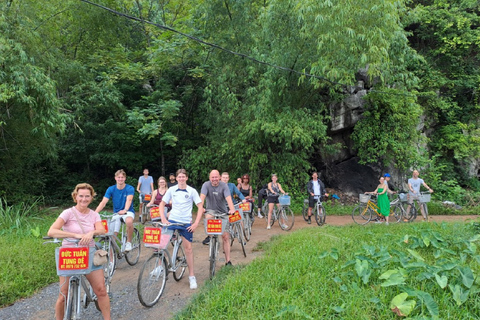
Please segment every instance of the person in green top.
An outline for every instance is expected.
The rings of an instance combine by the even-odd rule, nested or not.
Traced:
[[[369,194],[378,195],[378,202],[377,202],[379,209],[379,213],[385,217],[387,226],[389,224],[390,206],[390,202],[388,196],[388,192],[389,190],[385,183],[384,177],[380,177],[379,182],[379,184],[374,192],[366,192],[364,193]]]

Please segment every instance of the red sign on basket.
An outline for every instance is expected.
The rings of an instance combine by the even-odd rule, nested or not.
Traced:
[[[104,226],[105,232],[108,233],[108,222],[107,220],[103,220],[101,221],[103,226]]]
[[[241,216],[238,210],[233,213],[235,214],[229,216],[229,222],[232,223],[236,222],[241,220]]]
[[[160,244],[161,230],[160,228],[145,227],[144,230],[143,242],[146,244]]]
[[[239,208],[243,210],[245,213],[245,211],[248,212],[252,209],[250,209],[251,203],[247,202],[246,202],[244,203],[239,204]]]
[[[152,207],[150,210],[151,221],[152,220],[157,219],[161,217],[160,214],[159,207]]]
[[[145,194],[144,199],[146,201],[150,201],[151,199],[151,195],[149,194]]]
[[[89,247],[77,247],[73,248],[65,247],[64,248],[60,248],[59,253],[58,266],[58,270],[83,270],[88,269],[89,265]]]
[[[207,222],[207,233],[216,233],[221,234],[222,232],[222,220],[220,219],[208,219]]]

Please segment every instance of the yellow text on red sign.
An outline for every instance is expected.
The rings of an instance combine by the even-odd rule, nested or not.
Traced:
[[[217,233],[221,234],[222,232],[222,220],[220,219],[211,219],[207,220],[207,233]]]
[[[152,207],[150,210],[150,212],[151,220],[156,219],[161,217],[160,214],[159,207]]]
[[[107,220],[103,220],[101,221],[103,226],[104,226],[105,232],[108,233],[108,222]]]
[[[60,248],[59,253],[58,270],[83,270],[88,269],[89,265],[89,247],[81,247],[77,248]]]
[[[247,202],[246,203],[242,203],[238,206],[245,212],[245,211],[249,212],[250,211],[250,207],[251,203]]]
[[[144,201],[150,201],[151,199],[151,195],[150,194],[146,194],[144,199],[146,200]]]
[[[160,244],[161,230],[162,229],[158,228],[146,227],[144,230],[143,242],[147,244]]]
[[[235,213],[234,214],[229,216],[229,222],[232,223],[236,222],[241,220],[241,216],[239,212],[240,211],[235,211]]]

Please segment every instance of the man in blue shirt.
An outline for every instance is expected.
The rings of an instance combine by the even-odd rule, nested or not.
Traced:
[[[229,180],[229,173],[227,172],[223,172],[221,176],[221,181],[227,184],[230,191],[231,197],[232,195],[232,201],[235,195],[237,195],[239,199],[243,201],[241,202],[245,202],[245,196],[242,194],[234,183],[230,183]]]
[[[131,243],[133,231],[133,223],[135,216],[135,212],[133,206],[133,199],[135,191],[134,187],[125,183],[127,177],[124,170],[120,169],[115,174],[116,185],[110,186],[107,190],[101,202],[98,206],[95,211],[98,212],[102,211],[110,199],[112,199],[113,205],[113,211],[121,216],[116,222],[114,229],[116,235],[120,229],[121,223],[120,219],[122,219],[126,223],[127,233],[127,242],[125,247],[125,251],[129,251],[133,248]]]

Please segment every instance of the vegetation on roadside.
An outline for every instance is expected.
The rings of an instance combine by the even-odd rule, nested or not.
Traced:
[[[42,246],[42,236],[46,235],[50,226],[57,217],[58,212],[40,208],[37,201],[29,205],[23,203],[10,206],[0,201],[0,257],[0,293],[0,307],[10,304],[21,298],[29,296],[41,288],[53,282],[57,279],[55,266],[54,251],[51,246]]]
[[[209,318],[232,319],[303,319],[397,319],[400,315],[418,319],[437,319],[441,318],[464,319],[477,318],[480,288],[479,271],[480,256],[477,249],[480,239],[478,227],[471,223],[421,223],[362,227],[356,226],[311,228],[276,237],[272,241],[260,244],[265,254],[247,266],[237,266],[233,268],[223,268],[219,276],[205,286],[184,311],[177,315],[175,319],[204,319]]]

